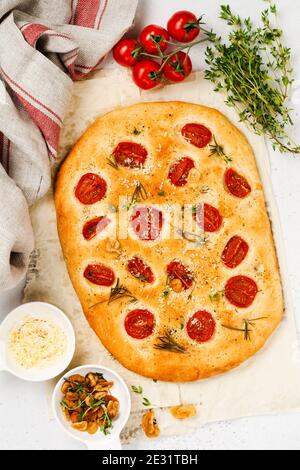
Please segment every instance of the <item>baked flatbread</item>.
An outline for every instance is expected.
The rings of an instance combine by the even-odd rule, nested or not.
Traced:
[[[55,195],[59,235],[69,274],[88,321],[107,349],[127,368],[141,375],[160,380],[185,382],[206,378],[232,369],[259,351],[282,319],[283,309],[281,282],[270,224],[266,210],[263,190],[252,149],[244,136],[218,110],[182,102],[140,104],[117,110],[102,117],[85,133],[64,162],[58,174]]]

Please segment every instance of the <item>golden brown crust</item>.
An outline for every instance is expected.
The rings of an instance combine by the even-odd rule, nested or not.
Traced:
[[[263,191],[252,149],[244,136],[219,111],[201,106],[179,102],[164,103],[146,103],[115,111],[98,119],[79,141],[61,167],[58,177],[55,194],[59,235],[70,276],[88,321],[106,347],[125,367],[150,378],[169,381],[191,381],[209,377],[229,370],[239,365],[260,350],[280,322],[283,312],[283,303],[280,277],[270,224],[266,210]],[[134,239],[120,240],[121,252],[108,250],[109,231],[86,242],[81,233],[85,222],[94,217],[107,214],[110,208],[119,204],[119,196],[131,196],[138,179],[148,190],[148,204],[176,203],[193,204],[202,201],[217,207],[225,219],[220,232],[209,234],[206,245],[198,249],[184,240],[161,240],[156,243],[139,241]],[[186,142],[181,135],[182,126],[193,121],[206,125],[233,160],[230,166],[246,177],[252,188],[252,193],[245,199],[235,198],[224,189],[224,174],[228,166],[219,156],[210,156],[210,148],[199,149]],[[83,276],[84,267],[93,262],[102,262],[110,267],[139,301],[133,308],[126,299],[107,305],[110,289],[92,285]],[[229,277],[241,274],[253,278],[260,289],[253,304],[247,309],[234,308],[222,295],[211,298],[211,294],[223,291]],[[144,170],[114,169],[105,162],[120,141],[132,141],[145,145],[149,154]],[[106,199],[91,206],[84,206],[75,198],[74,189],[81,176],[89,171],[99,174],[108,182]],[[166,286],[166,265],[178,258],[196,274],[196,284],[191,296],[191,290],[162,296]],[[156,324],[154,334],[146,340],[134,340],[127,335],[124,326],[124,316],[134,308],[147,308],[155,314]],[[214,316],[217,326],[213,340],[200,344],[187,337],[185,326],[190,315],[199,310],[206,310]],[[240,266],[232,270],[225,267],[221,260],[221,254],[229,239],[235,235],[241,235],[250,245],[249,254]],[[188,185],[176,189],[167,179],[170,164],[184,156],[194,158],[196,169],[190,173]],[[146,285],[133,278],[126,269],[127,260],[136,254],[154,270],[156,280],[153,285]],[[176,330],[173,337],[188,350],[186,355],[153,349],[156,339],[170,328]],[[244,333],[222,327],[223,325],[242,328],[244,319],[262,318],[252,328],[251,341],[245,340]]]

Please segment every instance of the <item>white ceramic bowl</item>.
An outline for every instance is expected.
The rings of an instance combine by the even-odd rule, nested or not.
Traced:
[[[68,367],[73,357],[75,350],[75,336],[73,327],[70,321],[62,311],[53,305],[41,302],[33,302],[19,306],[6,317],[0,327],[0,370],[7,371],[16,376],[26,381],[39,382],[46,381],[58,376]],[[23,320],[28,315],[41,319],[47,319],[53,321],[62,328],[68,339],[68,346],[66,354],[54,364],[46,368],[38,368],[26,369],[20,366],[14,361],[9,352],[9,335],[11,330],[19,325]]]
[[[86,365],[76,368],[68,372],[57,384],[53,393],[52,404],[55,417],[59,424],[66,433],[75,439],[82,442],[91,450],[117,450],[121,449],[120,434],[127,422],[131,411],[131,399],[129,390],[123,379],[114,371],[105,367],[97,365]],[[73,429],[70,422],[66,418],[60,404],[63,397],[61,390],[64,380],[72,375],[77,374],[84,376],[90,372],[95,372],[102,373],[107,380],[115,383],[111,390],[111,394],[119,400],[120,404],[120,410],[117,418],[113,420],[113,425],[109,435],[106,436],[100,431],[93,435]]]

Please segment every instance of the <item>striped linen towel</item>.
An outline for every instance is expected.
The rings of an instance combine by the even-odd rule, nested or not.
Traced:
[[[62,121],[71,96],[73,81],[82,79],[90,72],[100,68],[104,57],[131,26],[134,18],[138,0],[45,0],[0,0],[0,291],[14,287],[24,276],[34,243],[28,208],[36,199],[41,197],[49,190],[50,180],[50,164],[56,157]]]

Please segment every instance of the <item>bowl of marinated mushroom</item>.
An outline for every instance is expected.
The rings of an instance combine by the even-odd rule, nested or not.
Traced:
[[[85,365],[69,371],[56,385],[53,395],[53,410],[56,419],[65,432],[85,444],[88,448],[97,450],[106,449],[121,449],[120,434],[129,418],[131,406],[131,402],[129,390],[122,378],[115,372],[108,368],[96,365]]]

